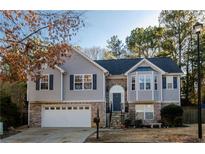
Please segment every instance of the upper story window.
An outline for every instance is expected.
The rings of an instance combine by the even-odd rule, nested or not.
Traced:
[[[174,76],[166,76],[165,78],[165,75],[162,79],[163,89],[177,89],[178,85],[177,86],[178,82],[177,81],[177,77],[176,76],[172,77]]]
[[[151,76],[149,75],[140,75],[139,78],[140,90],[150,90],[151,88]]]
[[[135,90],[135,76],[132,76],[132,90]]]
[[[75,90],[85,90],[92,89],[92,75],[90,74],[84,74],[80,75],[74,75],[74,86]]]
[[[40,89],[43,90],[48,90],[49,86],[48,84],[49,82],[49,76],[47,75],[43,75],[40,80]]]

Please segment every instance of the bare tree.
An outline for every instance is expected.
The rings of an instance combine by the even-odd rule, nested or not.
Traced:
[[[105,49],[98,47],[94,47],[96,46],[89,48],[85,48],[84,51],[85,54],[89,57],[94,60],[102,59],[103,55],[103,54],[105,51]]]

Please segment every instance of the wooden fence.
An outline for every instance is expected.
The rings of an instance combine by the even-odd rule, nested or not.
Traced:
[[[192,106],[190,107],[183,107],[183,122],[186,124],[190,124],[197,123],[198,121],[198,110],[197,106]],[[205,110],[203,107],[202,112],[202,122],[205,123]]]

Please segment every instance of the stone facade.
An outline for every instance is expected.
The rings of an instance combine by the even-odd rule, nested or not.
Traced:
[[[91,107],[91,125],[92,127],[96,127],[96,125],[93,121],[94,117],[96,117],[97,113],[97,108],[99,108],[100,122],[100,127],[105,127],[106,119],[105,102],[74,102],[70,103],[52,102],[30,102],[29,115],[29,126],[32,127],[41,127],[41,114],[42,106],[45,105],[79,105],[83,104],[90,105]]]

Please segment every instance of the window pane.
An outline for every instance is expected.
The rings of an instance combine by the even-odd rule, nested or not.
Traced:
[[[144,90],[144,77],[139,77],[140,89],[140,90]]]
[[[84,83],[84,89],[92,89],[92,83]]]
[[[76,75],[75,78],[75,82],[82,82],[82,75]]]
[[[151,89],[151,84],[150,83],[146,83],[146,88],[147,90]]]
[[[90,75],[84,75],[84,82],[91,82],[92,80],[92,76]]]
[[[81,89],[82,89],[82,83],[75,83],[75,89],[78,89],[76,90]]]
[[[133,75],[132,79],[132,83],[135,83],[135,77]]]
[[[172,83],[168,83],[168,89],[172,89]]]
[[[150,83],[151,81],[151,79],[148,75],[146,78],[146,83]]]
[[[132,90],[135,90],[135,84],[132,84]]]
[[[153,112],[154,110],[154,109],[153,105],[145,105],[145,112]]]
[[[139,83],[144,83],[144,77],[139,77]]]
[[[153,112],[145,112],[145,119],[147,120],[151,120],[155,117],[154,116]]]
[[[144,90],[144,83],[140,83],[140,90]]]
[[[135,77],[133,75],[132,80],[132,90],[135,90]]]
[[[41,82],[48,82],[48,75],[44,75],[43,77],[42,75]]]
[[[136,112],[136,116],[135,114],[136,119],[139,119],[144,120],[144,112]]]
[[[135,106],[136,112],[144,112],[144,105],[137,105]]]
[[[41,83],[41,89],[43,90],[47,90],[48,88],[48,83]]]

